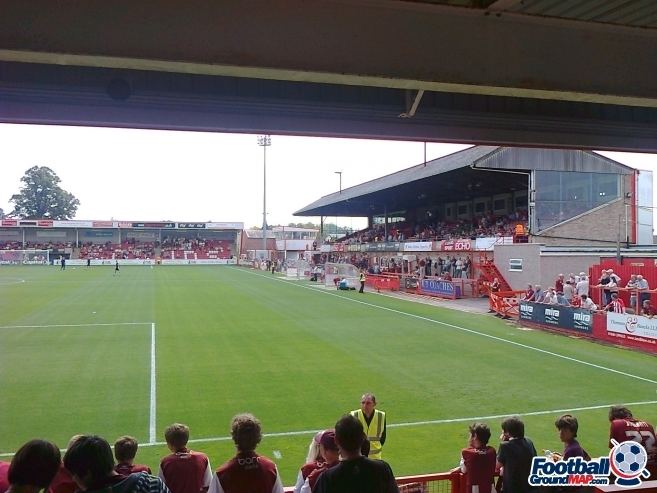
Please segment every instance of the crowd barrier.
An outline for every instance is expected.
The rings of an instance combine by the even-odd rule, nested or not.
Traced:
[[[657,354],[657,319],[628,313],[593,312],[581,308],[520,301],[518,319],[524,325],[544,329],[574,334],[596,340]]]
[[[498,291],[498,292],[489,292],[489,312],[494,312],[499,316],[503,318],[519,318],[519,308],[521,296],[524,294],[524,291]]]
[[[400,284],[406,292],[449,299],[459,299],[465,297],[479,297],[479,292],[478,283],[475,279],[460,278],[449,280],[445,280],[439,277],[426,277],[420,278],[413,276],[402,276]]]
[[[379,292],[382,290],[399,291],[400,287],[400,280],[399,276],[395,275],[377,275],[369,274],[366,276],[366,280],[365,284]]]
[[[123,266],[176,265],[234,265],[237,263],[235,259],[191,259],[187,260],[183,259],[163,259],[159,260],[151,259],[118,259],[119,266]],[[117,259],[91,259],[91,266],[114,266],[117,261]],[[87,259],[71,259],[66,261],[66,266],[87,266]],[[56,259],[52,265],[56,267],[61,265]]]

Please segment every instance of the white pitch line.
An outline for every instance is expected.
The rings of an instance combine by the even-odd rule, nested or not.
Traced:
[[[151,323],[151,348],[150,371],[150,401],[149,424],[149,442],[155,442],[156,438],[156,356],[155,333],[155,323]]]
[[[618,403],[599,405],[528,412],[522,413],[515,412],[496,415],[469,417],[454,418],[387,424],[388,428],[395,428],[447,424],[461,422],[473,422],[477,421],[504,418],[510,416],[535,416],[551,414],[561,414],[567,412],[594,410],[608,408]],[[295,431],[262,434],[264,437],[273,438],[280,437],[306,435],[314,434],[321,430],[301,430]],[[222,436],[218,437],[212,437],[195,439],[191,439],[188,443],[204,443],[224,441],[228,441],[233,438],[229,436]],[[657,401],[645,401],[625,403],[620,403],[624,406],[637,406],[657,404]],[[167,442],[160,442],[151,441],[139,445],[141,447],[164,446]],[[8,457],[14,455],[14,453],[1,453],[0,457]],[[65,448],[60,451],[65,452]]]
[[[151,322],[119,322],[117,323],[100,323],[78,324],[62,324],[40,325],[16,325],[0,326],[0,329],[27,328],[46,328],[69,327],[82,327],[105,326],[126,326],[143,325],[147,325]]]
[[[388,311],[402,315],[441,325],[509,344],[552,356],[580,364],[629,377],[635,379],[655,384],[657,384],[657,380],[654,380],[607,367],[575,358],[503,338],[441,321],[375,304],[338,295],[329,291],[324,291],[317,288],[291,283],[286,284],[293,286],[336,297],[351,302],[366,305],[381,310]],[[268,279],[269,277],[247,271],[241,271],[243,272]]]

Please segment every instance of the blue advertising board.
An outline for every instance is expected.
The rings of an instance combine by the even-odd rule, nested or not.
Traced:
[[[460,286],[456,286],[453,282],[440,280],[430,279],[425,279],[420,280],[420,290],[428,294],[451,298],[461,298],[462,295]]]
[[[521,322],[524,321],[545,326],[553,327],[558,329],[591,334],[592,332],[592,322],[593,318],[591,312],[587,310],[573,307],[520,301],[519,312],[519,318]]]

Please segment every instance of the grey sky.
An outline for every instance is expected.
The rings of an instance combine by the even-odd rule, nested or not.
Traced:
[[[258,146],[255,135],[218,134],[205,133],[0,124],[2,175],[0,182],[0,208],[10,212],[9,197],[18,191],[24,171],[35,164],[49,166],[60,176],[63,188],[73,193],[81,202],[76,219],[168,220],[181,221],[243,221],[247,227],[262,224],[262,148]],[[337,191],[339,178],[334,171],[342,171],[343,189],[420,163],[424,157],[423,143],[272,136],[272,146],[267,149],[267,207],[269,224],[304,222],[308,219],[293,217],[292,213],[323,195]],[[656,169],[657,156],[622,153],[603,153],[613,159],[638,168]],[[427,144],[427,160],[457,151],[467,146],[447,144]],[[364,222],[340,218],[339,224],[361,228]]]

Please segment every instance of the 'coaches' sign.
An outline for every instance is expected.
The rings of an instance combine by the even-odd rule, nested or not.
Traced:
[[[583,309],[558,305],[552,305],[520,301],[519,312],[519,320],[565,330],[569,330],[577,332],[592,333],[592,322],[593,318],[591,312]]]
[[[422,279],[420,282],[420,288],[422,292],[438,296],[453,298],[461,298],[461,286],[455,286],[454,282],[430,279]]]

